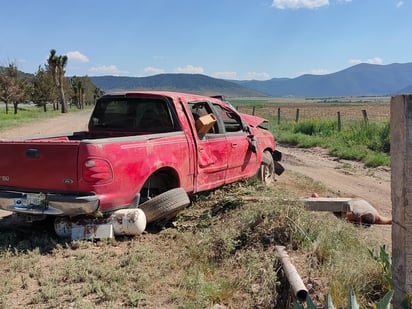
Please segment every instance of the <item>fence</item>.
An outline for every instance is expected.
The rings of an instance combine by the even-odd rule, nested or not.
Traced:
[[[390,104],[380,104],[344,105],[335,105],[325,104],[309,105],[309,106],[301,104],[276,106],[268,104],[255,106],[245,105],[239,106],[238,109],[241,112],[250,114],[266,118],[276,118],[279,125],[282,120],[294,121],[298,122],[304,119],[337,119],[338,123],[341,123],[343,119],[348,120],[381,121],[390,119]]]

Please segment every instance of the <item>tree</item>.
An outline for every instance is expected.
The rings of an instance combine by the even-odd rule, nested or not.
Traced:
[[[103,91],[96,87],[95,89],[94,87],[93,98],[93,104],[95,105],[98,98],[103,95],[104,92]]]
[[[51,71],[55,86],[56,86],[59,91],[59,96],[61,107],[61,113],[68,113],[67,103],[65,99],[64,92],[64,77],[65,71],[64,69],[67,64],[68,58],[66,55],[56,55],[56,50],[52,49],[49,56],[48,61],[49,68]]]
[[[84,92],[85,90],[83,84],[82,78],[81,78],[74,76],[73,77],[71,80],[71,83],[72,89],[74,92],[73,101],[79,109],[83,109],[84,107]]]
[[[19,79],[19,72],[15,64],[9,64],[9,66],[5,68],[0,71],[0,100],[4,102],[6,106],[6,114],[8,114],[9,108],[9,104],[12,103],[14,107],[14,114],[17,114],[18,109],[18,105],[25,97],[26,79]]]
[[[39,66],[39,67],[33,78],[33,82],[32,99],[37,105],[43,106],[44,111],[47,112],[47,103],[51,102],[55,102],[57,97],[58,97],[56,87],[53,86],[54,84],[53,78],[51,72],[47,67],[44,69]]]

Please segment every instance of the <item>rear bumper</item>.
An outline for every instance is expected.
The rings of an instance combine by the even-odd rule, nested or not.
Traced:
[[[0,191],[0,209],[18,213],[37,215],[71,216],[90,214],[96,211],[99,207],[99,200],[97,196],[93,194],[87,195],[46,194],[38,195],[34,200],[37,202],[31,203],[31,196],[34,194],[29,193],[12,191]]]

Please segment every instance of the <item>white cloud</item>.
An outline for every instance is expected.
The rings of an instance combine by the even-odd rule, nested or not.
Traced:
[[[115,76],[119,75],[123,75],[128,73],[127,71],[123,71],[117,68],[117,66],[113,65],[107,65],[109,66],[103,65],[99,66],[90,68],[89,71],[90,73],[94,75],[98,74],[99,75],[115,75]]]
[[[90,61],[89,60],[88,57],[82,54],[78,51],[70,51],[66,54],[70,61],[71,60],[75,60],[86,63]]]
[[[204,73],[204,69],[201,67],[196,67],[192,65],[187,65],[184,67],[180,67],[176,68],[175,72],[178,73],[198,74],[202,74]]]
[[[270,75],[268,73],[262,72],[248,72],[247,71],[245,80],[266,80],[270,79]]]
[[[152,75],[161,74],[165,72],[165,70],[163,69],[152,67],[148,67],[144,68],[144,70],[145,74],[150,75]]]
[[[401,7],[402,5],[403,7],[404,1],[399,1],[396,5],[397,8]]]
[[[329,5],[329,0],[273,0],[272,5],[274,7],[280,9],[298,9],[302,8],[313,9]]]
[[[229,79],[234,80],[238,79],[237,74],[237,72],[215,72],[217,73],[212,74],[213,77],[221,79]]]
[[[374,64],[381,64],[383,63],[383,59],[379,57],[373,57],[375,58],[370,58],[366,60],[355,59],[351,59],[347,62],[352,65],[363,63]]]

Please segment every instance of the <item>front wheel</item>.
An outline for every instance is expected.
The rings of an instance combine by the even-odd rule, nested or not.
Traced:
[[[275,179],[275,163],[271,153],[268,151],[264,151],[263,153],[261,166],[258,170],[257,175],[258,179],[264,183],[266,185],[270,185],[274,183]]]

